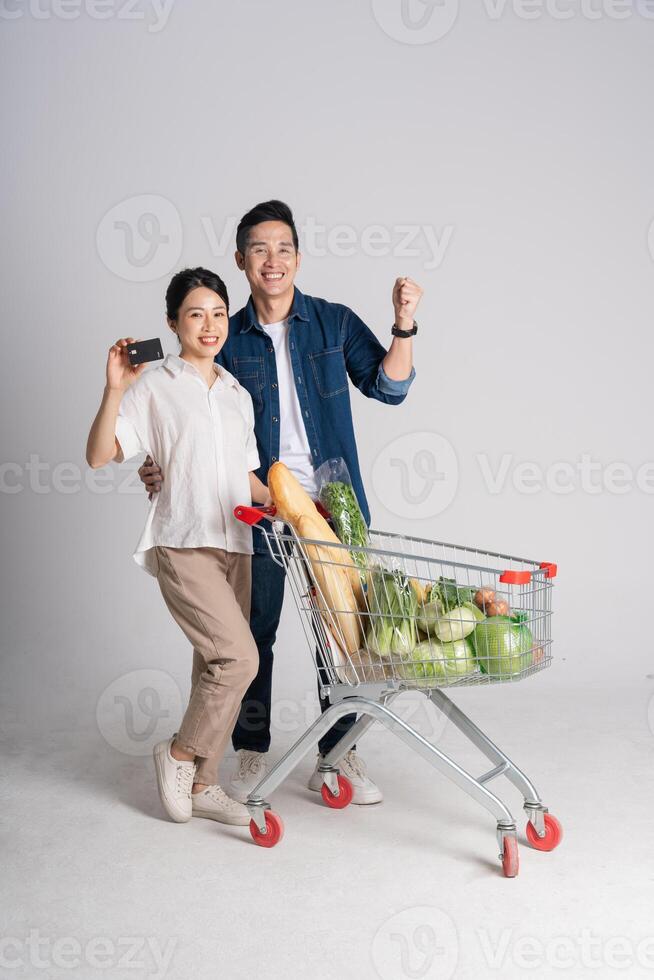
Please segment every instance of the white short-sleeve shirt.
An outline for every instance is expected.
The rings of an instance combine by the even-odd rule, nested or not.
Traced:
[[[116,424],[116,437],[126,460],[140,453],[149,453],[162,470],[161,490],[153,496],[143,531],[134,554],[135,561],[152,575],[157,575],[158,567],[155,546],[184,548],[215,547],[231,552],[252,554],[252,530],[233,516],[234,506],[251,503],[248,473],[259,468],[260,462],[254,432],[254,413],[250,393],[224,368],[213,365],[217,378],[210,388],[194,366],[177,355],[168,354],[160,366],[145,371],[123,394]]]

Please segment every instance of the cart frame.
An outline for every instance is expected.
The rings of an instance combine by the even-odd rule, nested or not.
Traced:
[[[426,760],[429,764],[482,806],[495,818],[499,857],[506,877],[515,877],[518,871],[517,826],[511,811],[499,796],[488,788],[488,784],[502,775],[523,795],[529,843],[538,850],[551,850],[561,841],[562,831],[559,822],[549,814],[534,785],[524,772],[437,685],[426,690],[391,679],[373,683],[340,683],[332,670],[330,683],[321,683],[321,694],[330,698],[331,704],[252,790],[246,804],[251,820],[251,832],[257,843],[270,846],[282,837],[283,826],[267,800],[334,724],[343,716],[356,712],[358,720],[317,766],[323,777],[322,797],[329,806],[341,808],[351,801],[347,794],[348,781],[339,775],[339,763],[377,721]],[[491,762],[492,768],[475,777],[443,751],[417,732],[392,710],[392,703],[406,690],[418,690]],[[291,573],[294,548],[304,552],[304,545],[323,543],[298,537],[292,528],[285,534],[283,522],[275,519],[274,509],[236,507],[235,516],[255,526],[264,534],[273,560],[284,568],[291,581],[293,595],[304,625],[302,600],[312,588],[306,561],[298,562],[295,570],[304,567],[303,584]],[[548,580],[556,574],[556,566],[550,562],[539,563],[499,553],[483,552],[484,556],[532,567],[532,574]],[[421,539],[383,533],[386,538],[423,543]],[[277,837],[269,841],[272,817],[280,829]],[[320,630],[313,622],[313,635],[322,647]],[[259,523],[263,517],[269,518],[270,528]],[[438,542],[430,542],[444,547],[461,548]],[[322,665],[316,664],[320,678]],[[509,583],[514,572],[507,572]],[[448,560],[448,567],[458,563]]]

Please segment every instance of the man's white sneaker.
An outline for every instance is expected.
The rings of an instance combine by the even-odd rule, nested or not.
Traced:
[[[350,750],[338,764],[339,772],[347,777],[353,786],[353,793],[352,804],[365,805],[381,802],[383,798],[382,792],[367,774],[365,763],[357,754],[355,750]],[[323,775],[319,772],[318,767],[322,761],[322,756],[318,755],[316,767],[309,780],[308,787],[312,791],[320,792],[323,784]]]
[[[196,770],[195,762],[186,762],[174,759],[169,751],[174,740],[174,735],[172,739],[158,743],[153,751],[159,796],[166,812],[171,819],[176,822],[185,822],[191,819],[192,814],[191,791]]]
[[[232,798],[242,803],[246,801],[250,793],[267,773],[268,767],[265,753],[242,749],[238,751],[236,767],[228,788]]]
[[[251,819],[246,807],[228,796],[219,785],[211,785],[202,791],[192,794],[192,816],[212,819],[225,824],[236,825],[248,825]]]

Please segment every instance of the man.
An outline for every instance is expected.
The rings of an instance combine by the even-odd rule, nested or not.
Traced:
[[[235,259],[250,284],[251,296],[246,306],[230,318],[229,337],[216,359],[250,392],[254,404],[256,436],[261,465],[256,475],[266,484],[269,466],[281,459],[313,498],[318,496],[314,472],[326,458],[344,458],[366,523],[371,521],[360,472],[349,397],[348,378],[366,396],[394,406],[403,401],[416,373],[412,365],[412,336],[418,330],[413,317],[423,290],[409,278],[397,279],[393,289],[394,322],[392,343],[387,351],[358,316],[345,306],[302,294],[294,285],[301,261],[298,237],[291,210],[282,202],[273,200],[257,205],[242,218],[237,229]],[[242,802],[267,771],[266,754],[269,750],[273,649],[282,609],[285,571],[273,561],[262,534],[255,532],[253,540],[251,629],[259,651],[259,672],[245,695],[232,740],[239,759],[229,793]],[[338,766],[354,785],[353,804],[369,804],[381,801],[382,793],[368,775],[362,759],[353,748]],[[335,724],[319,743],[319,754],[325,756],[357,719],[350,714]],[[163,475],[149,457],[138,473],[148,489],[157,492]],[[320,792],[323,776],[318,772],[319,757],[308,787]],[[322,711],[329,703],[321,699]]]

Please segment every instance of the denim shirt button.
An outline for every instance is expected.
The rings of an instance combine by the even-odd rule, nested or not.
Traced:
[[[272,462],[276,462],[277,461],[277,457],[276,456],[272,456],[271,458]]]
[[[272,420],[274,423],[278,422],[278,418],[274,416],[273,416]]]
[[[272,353],[273,351],[273,347],[268,347],[267,349],[269,353]]]
[[[274,389],[277,389],[278,386],[277,383],[273,382],[271,387]]]

